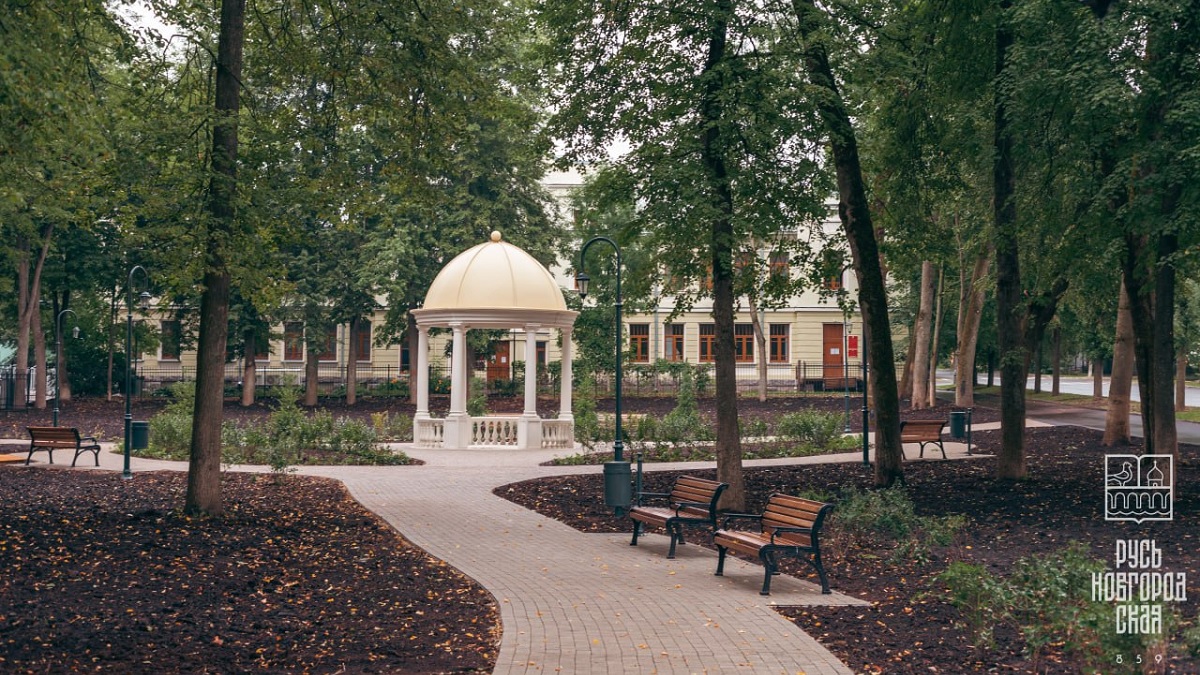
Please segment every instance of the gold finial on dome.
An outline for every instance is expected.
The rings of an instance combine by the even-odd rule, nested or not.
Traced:
[[[490,235],[490,240],[493,242],[500,242],[502,238],[501,232],[497,230],[493,230]]]

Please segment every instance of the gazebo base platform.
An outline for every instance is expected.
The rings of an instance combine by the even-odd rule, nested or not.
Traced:
[[[546,419],[522,416],[496,416],[472,417],[464,415],[446,418],[419,418],[414,421],[414,446],[420,448],[465,449],[570,449],[574,447],[574,425],[571,419]]]

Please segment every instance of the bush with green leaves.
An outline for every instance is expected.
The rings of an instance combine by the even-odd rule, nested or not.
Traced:
[[[776,435],[788,442],[816,447],[827,447],[842,435],[844,420],[842,415],[812,410],[807,410],[782,415],[776,426]]]
[[[964,627],[970,631],[978,649],[984,650],[993,648],[995,627],[1009,624],[1020,632],[1035,670],[1041,671],[1048,647],[1058,647],[1087,673],[1142,672],[1130,655],[1152,653],[1163,648],[1162,634],[1117,633],[1114,617],[1114,603],[1092,598],[1092,575],[1106,571],[1105,561],[1092,557],[1089,547],[1079,542],[1073,542],[1064,548],[1047,554],[1019,558],[1006,578],[997,577],[980,565],[954,563],[938,576],[944,598],[960,610]],[[1164,635],[1170,635],[1179,619],[1176,610],[1167,604],[1162,609]]]
[[[468,415],[474,417],[481,417],[486,416],[487,412],[488,394],[487,390],[488,382],[482,378],[472,378],[470,384],[469,395],[466,406]]]
[[[335,419],[325,410],[308,415],[297,404],[300,393],[298,389],[284,386],[277,389],[277,405],[265,424],[242,427],[227,421],[222,425],[222,460],[228,463],[249,464],[267,464],[276,474],[288,473],[291,465],[316,460],[328,463],[407,464],[410,460],[402,453],[396,453],[379,445],[377,433],[372,425],[346,418]],[[151,447],[144,456],[185,461],[189,457],[192,421],[191,407],[195,392],[190,385],[181,383],[172,388],[171,401],[162,412],[151,419]],[[404,422],[389,422],[389,426],[398,426],[411,436],[411,422],[405,418]]]
[[[596,408],[596,389],[594,377],[591,373],[584,373],[581,377],[578,385],[575,389],[573,410],[575,439],[587,449],[593,448],[600,437],[600,426]]]
[[[848,490],[838,500],[830,522],[830,550],[842,557],[848,557],[866,542],[890,541],[895,544],[892,554],[893,559],[914,560],[919,563],[929,562],[931,546],[951,546],[957,535],[967,525],[967,520],[960,515],[942,516],[922,516],[917,514],[913,503],[903,488],[894,487],[889,489],[864,491]]]
[[[413,440],[413,423],[412,418],[405,415],[392,415],[386,411],[371,414],[373,429],[380,440],[396,442],[407,442]]]
[[[697,400],[696,369],[688,367],[680,370],[678,390],[676,400],[676,407],[664,417],[658,425],[658,440],[675,444],[694,441],[711,440],[713,436],[712,430],[700,415]]]

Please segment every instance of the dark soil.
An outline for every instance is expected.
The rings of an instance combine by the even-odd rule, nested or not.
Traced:
[[[180,513],[187,475],[174,472],[138,473],[135,480],[123,481],[118,474],[3,465],[0,469],[0,570],[0,673],[73,672],[153,673],[322,672],[383,673],[492,672],[501,630],[495,601],[482,587],[410,544],[350,498],[338,482],[316,478],[226,474],[222,482],[227,514],[217,519],[192,519]]]
[[[1078,667],[1053,648],[1035,665],[1025,653],[1025,643],[1017,631],[1006,627],[997,632],[995,650],[977,650],[960,624],[962,613],[939,596],[933,578],[955,560],[979,564],[1002,576],[1018,558],[1060,550],[1073,540],[1085,542],[1096,556],[1113,564],[1116,539],[1154,539],[1162,550],[1163,570],[1187,573],[1187,601],[1177,605],[1185,621],[1169,638],[1168,673],[1200,673],[1197,655],[1186,651],[1182,631],[1196,625],[1200,598],[1200,448],[1183,445],[1173,523],[1105,522],[1103,510],[1104,454],[1115,450],[1101,446],[1099,433],[1075,427],[1029,429],[1027,439],[1030,479],[1013,483],[994,479],[995,459],[906,464],[907,490],[921,515],[961,514],[970,519],[956,546],[932,551],[929,562],[894,561],[896,542],[879,540],[840,554],[834,551],[827,565],[834,590],[870,601],[870,607],[780,608],[782,612],[860,673],[1078,672]],[[585,531],[629,531],[628,522],[614,517],[602,505],[602,476],[588,475],[545,479],[501,487],[497,494]],[[749,510],[758,510],[772,492],[798,493],[810,491],[834,494],[845,488],[868,489],[871,483],[870,472],[859,463],[746,469]],[[646,491],[667,491],[678,472],[657,472],[646,475]],[[1000,432],[975,432],[974,439],[987,453],[998,450]],[[815,574],[807,567],[785,559],[782,571],[815,581]],[[1107,672],[1127,672],[1128,666],[1113,665]],[[715,471],[688,472],[714,479]],[[1132,654],[1122,657],[1126,665],[1138,658]]]

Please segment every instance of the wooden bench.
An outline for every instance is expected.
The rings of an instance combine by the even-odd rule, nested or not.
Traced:
[[[831,593],[820,555],[819,537],[824,521],[834,505],[777,493],[771,496],[762,515],[748,514],[726,514],[721,527],[713,535],[719,554],[716,576],[722,576],[725,558],[729,550],[747,555],[756,555],[764,564],[764,581],[760,595],[769,595],[772,576],[779,573],[778,556],[787,555],[803,559],[815,568],[819,576],[823,594]],[[759,522],[758,531],[727,530],[730,520],[749,519]]]
[[[667,558],[674,559],[677,544],[685,544],[682,529],[683,525],[707,526],[710,532],[716,529],[718,500],[728,484],[686,475],[679,477],[670,493],[657,493],[641,492],[637,497],[636,503],[629,511],[629,517],[634,521],[631,545],[636,546],[643,524],[665,528],[670,538],[670,546]],[[641,503],[646,498],[666,499],[667,506],[648,506]]]
[[[99,458],[100,446],[95,438],[89,436],[81,437],[77,428],[63,427],[39,427],[26,427],[31,439],[26,465],[30,463],[34,451],[47,451],[49,456],[49,463],[53,464],[53,450],[58,449],[74,450],[75,454],[71,467],[75,466],[79,456],[85,452],[93,452],[96,466],[99,466]]]
[[[941,435],[947,422],[940,420],[903,420],[901,424],[901,443],[910,443],[915,442],[920,444],[920,457],[923,457],[924,447],[928,444],[936,444],[942,452],[944,460],[946,455]]]

